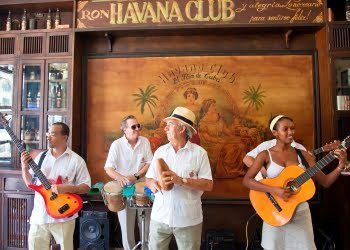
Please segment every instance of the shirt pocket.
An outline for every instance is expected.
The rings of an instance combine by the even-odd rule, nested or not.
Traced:
[[[193,166],[189,165],[186,164],[180,173],[180,175],[182,178],[191,179],[198,179],[198,172]],[[180,196],[185,197],[190,200],[199,200],[202,193],[201,191],[195,190],[188,188],[184,187],[180,187],[182,195]]]
[[[136,165],[137,171],[141,169],[144,164],[145,160],[144,158],[144,154],[143,153],[139,153],[138,155],[137,153],[136,160]]]

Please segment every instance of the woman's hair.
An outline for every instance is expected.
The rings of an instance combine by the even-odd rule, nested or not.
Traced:
[[[209,109],[209,107],[213,104],[217,102],[213,99],[206,99],[202,102],[202,106],[200,111],[203,115],[207,113]]]
[[[193,94],[195,98],[196,101],[198,98],[198,93],[196,89],[197,88],[187,88],[187,89],[183,94],[184,98],[187,99],[187,95],[189,94]]]
[[[292,122],[294,122],[293,119],[287,116],[282,116],[282,117],[278,119],[275,123],[273,127],[273,130],[276,130],[278,126],[279,123],[283,120],[288,120]],[[278,116],[280,115],[276,115],[272,117],[271,118],[269,121],[268,126],[270,127],[272,121]]]

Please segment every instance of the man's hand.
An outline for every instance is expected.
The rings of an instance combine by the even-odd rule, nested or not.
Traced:
[[[64,184],[52,184],[51,187],[51,191],[57,194],[66,193],[62,191],[65,189],[64,188]]]
[[[158,192],[159,190],[161,193],[161,188],[159,184],[156,180],[152,179],[148,179],[147,183],[148,189],[149,187],[154,194]]]
[[[130,175],[126,177],[128,180],[128,184],[134,184],[137,180],[137,179],[134,175]]]
[[[164,171],[161,176],[163,181],[164,181],[165,185],[169,185],[174,184],[183,185],[182,178],[178,176],[175,172],[168,170],[170,171]]]
[[[28,170],[29,168],[29,163],[28,163],[31,158],[31,157],[28,152],[24,151],[26,152],[22,152],[21,155],[21,166],[23,170]]]
[[[130,180],[126,177],[122,175],[119,174],[115,179],[121,187],[122,187],[129,184]]]

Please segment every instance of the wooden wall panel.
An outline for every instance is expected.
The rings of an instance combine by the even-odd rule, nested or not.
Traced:
[[[148,31],[110,32],[113,38],[112,45],[112,53],[109,52],[109,45],[104,32],[96,33],[77,33],[76,35],[79,39],[76,40],[75,47],[81,49],[81,58],[91,55],[122,56],[134,55],[138,53],[175,53],[197,51],[213,52],[218,51],[241,51],[245,53],[260,51],[284,50],[288,51],[299,50],[318,50],[320,85],[322,140],[323,143],[332,139],[332,113],[331,109],[332,101],[328,71],[329,55],[326,53],[327,49],[327,34],[325,28],[319,31],[298,29],[293,30],[289,38],[285,35],[288,29],[257,29],[226,29],[216,30],[212,29],[189,31],[182,30],[164,31]],[[248,219],[254,212],[248,201],[240,204],[203,204],[204,215],[203,235],[207,229],[215,228],[216,229],[221,228],[230,230],[235,233],[238,241],[243,245],[245,244],[245,226]],[[327,230],[327,221],[323,220],[320,208],[325,206],[329,201],[329,197],[325,197],[320,204],[313,204],[312,209],[315,227],[324,226]],[[261,223],[258,218],[254,218],[249,232],[252,233]],[[81,151],[85,152],[84,142],[82,139]],[[86,76],[86,72],[82,71],[82,77]],[[287,47],[286,41],[290,42],[288,50]],[[81,111],[85,112],[83,106]],[[79,81],[79,77],[74,79]],[[78,115],[78,111],[73,112]],[[324,209],[328,212],[328,207]]]

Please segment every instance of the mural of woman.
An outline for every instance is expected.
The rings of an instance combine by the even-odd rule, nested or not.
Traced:
[[[183,95],[186,101],[185,107],[189,109],[195,113],[195,114],[199,112],[200,108],[200,105],[197,104],[196,101],[197,100],[199,95],[196,89],[197,88],[189,87],[191,88],[187,88]]]
[[[196,88],[192,87],[190,87],[186,89],[186,90],[183,94],[184,97],[186,102],[184,106],[192,111],[196,116],[196,120],[194,126],[197,130],[198,126],[199,117],[200,105],[195,101],[198,99],[199,95]],[[199,145],[200,145],[200,136],[199,138],[198,134],[194,134],[191,139],[190,141]]]
[[[214,175],[217,178],[232,178],[245,175],[245,168],[242,162],[244,156],[247,149],[240,136],[236,136],[233,131],[230,130],[221,115],[217,110],[215,99],[204,99],[200,112],[199,130],[199,134],[202,146],[207,150]]]

